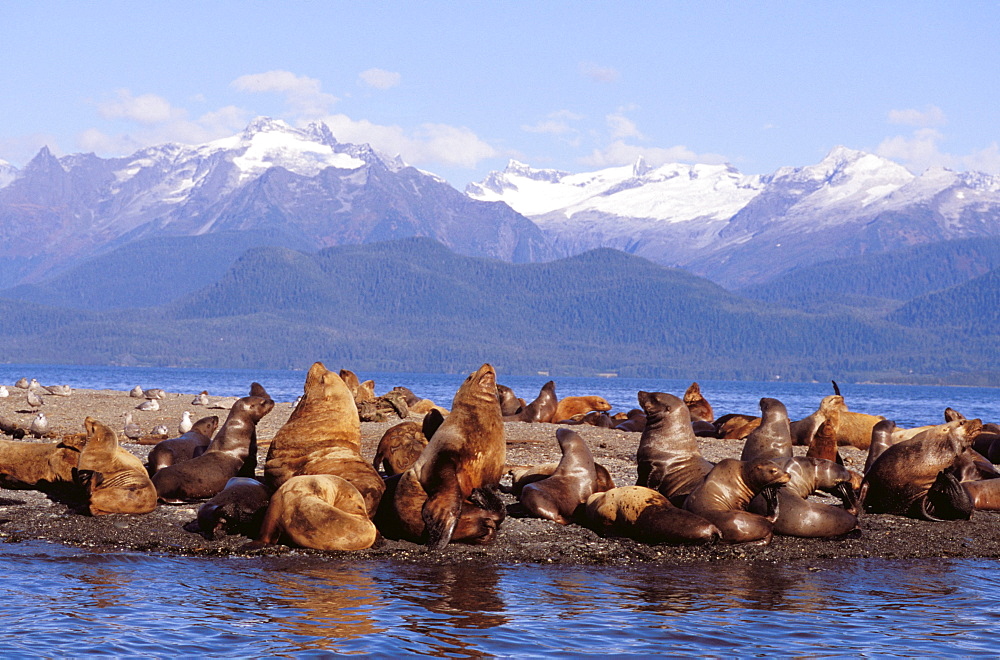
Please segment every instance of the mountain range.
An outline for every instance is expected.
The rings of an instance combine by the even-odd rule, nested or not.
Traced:
[[[817,165],[747,176],[728,165],[634,165],[579,174],[533,168],[515,161],[460,193],[440,178],[362,145],[339,143],[322,123],[299,128],[261,117],[237,135],[201,145],[162,144],[116,160],[83,153],[57,158],[45,148],[21,170],[0,161],[0,335],[13,361],[297,367],[320,352],[379,369],[463,370],[486,358],[526,372],[537,370],[731,378],[828,378],[1000,384],[992,363],[997,332],[991,319],[1000,307],[1000,179],[983,173],[930,170],[918,176],[875,155],[837,147]]]

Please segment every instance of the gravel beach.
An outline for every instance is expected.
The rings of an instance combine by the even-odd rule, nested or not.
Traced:
[[[1000,513],[976,512],[971,521],[930,522],[889,515],[862,515],[859,528],[842,538],[819,540],[776,536],[770,545],[648,546],[626,539],[604,538],[586,528],[527,517],[512,495],[504,495],[509,514],[500,528],[496,542],[488,546],[451,545],[439,552],[405,541],[380,540],[369,550],[346,553],[329,553],[275,546],[251,554],[326,554],[342,559],[371,559],[443,564],[462,562],[623,565],[653,563],[708,562],[726,560],[789,562],[833,558],[877,557],[893,559],[941,557],[1000,558]],[[194,518],[199,504],[160,505],[151,514],[92,517],[72,512],[68,506],[37,491],[0,489],[0,539],[8,542],[43,540],[88,548],[147,551],[186,555],[236,555],[249,538],[233,535],[209,541],[181,527]],[[158,411],[135,411],[140,400],[125,392],[108,390],[77,390],[69,397],[45,395],[43,409],[50,422],[49,433],[56,435],[83,432],[83,419],[89,415],[120,432],[127,411],[147,434],[158,424],[166,424],[174,437],[183,411],[188,410],[194,419],[217,414],[222,424],[235,397],[211,399],[210,407],[192,406],[193,393],[167,393]],[[635,458],[640,434],[586,426],[573,426],[588,443],[597,462],[607,466],[617,485],[633,485],[636,475]],[[559,425],[510,422],[506,426],[507,460],[513,467],[559,461],[560,451],[554,434]],[[282,401],[258,424],[259,466],[263,466],[269,442],[291,413],[292,404]],[[10,388],[10,397],[0,398],[0,415],[26,428],[36,414],[26,403],[25,390]],[[699,439],[701,451],[710,462],[741,455],[742,441]],[[362,423],[362,456],[371,458],[384,431],[401,420],[395,418],[385,423]],[[850,448],[841,448],[847,467],[861,471],[866,453]],[[144,461],[152,446],[123,442],[124,446]]]

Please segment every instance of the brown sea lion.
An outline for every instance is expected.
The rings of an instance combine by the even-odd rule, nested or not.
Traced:
[[[565,397],[559,400],[554,414],[552,420],[557,421],[569,418],[580,413],[588,413],[592,411],[601,412],[605,412],[611,410],[612,406],[602,397],[594,395],[576,396]]]
[[[778,516],[774,523],[773,532],[783,535],[810,538],[828,538],[846,534],[857,527],[857,500],[854,489],[861,484],[861,476],[829,460],[815,458],[793,457],[773,461],[790,476],[788,483],[777,491],[778,503]],[[818,491],[834,494],[842,500],[843,508],[806,500],[809,496]],[[768,505],[766,499],[759,494],[751,502],[747,510],[766,516]]]
[[[681,504],[686,496],[698,487],[714,466],[702,457],[690,421],[688,409],[681,399],[668,393],[638,391],[637,398],[646,415],[647,421],[640,440],[637,452],[637,485],[644,486],[657,490],[676,504]]]
[[[500,496],[498,487],[475,489],[469,498],[462,503],[462,508],[450,542],[476,545],[493,543],[500,525],[506,517],[506,508]],[[374,522],[381,533],[388,538],[422,542],[426,540],[419,507],[414,506],[415,515],[409,518],[409,524],[404,524],[397,513],[395,503],[398,486],[403,475],[399,474],[385,479],[386,489],[375,517]],[[415,479],[407,482],[399,499],[414,503],[425,503],[428,497]]]
[[[717,430],[717,437],[721,439],[743,439],[754,429],[760,424],[762,418],[750,415],[731,413],[718,418],[714,423]]]
[[[742,452],[740,460],[747,461],[762,459],[787,458],[792,456],[792,448],[788,414],[785,406],[779,400],[767,397],[760,399],[759,403],[762,413],[762,421],[747,437]]]
[[[536,423],[544,423],[553,422],[558,404],[554,381],[548,381],[542,387],[538,396],[521,411],[515,415],[502,419],[506,421],[518,421]]]
[[[89,512],[94,516],[119,513],[134,514],[148,513],[156,509],[157,493],[141,460],[120,446],[115,431],[88,416],[85,420],[86,440],[78,465],[74,472],[74,481],[84,488],[89,496]]]
[[[519,496],[520,502],[537,517],[551,520],[564,525],[573,521],[577,510],[594,493],[597,480],[597,473],[592,453],[583,438],[575,432],[561,427],[555,432],[562,454],[562,458],[554,471],[549,477],[524,485]]]
[[[416,396],[410,389],[404,386],[396,386],[390,391],[395,392],[403,395],[404,400],[407,406],[412,406],[423,399],[420,397]]]
[[[693,382],[684,393],[683,400],[688,407],[692,421],[698,421],[712,423],[715,419],[713,410],[711,405],[702,395],[698,382]]]
[[[351,393],[352,398],[357,399],[360,386],[360,381],[355,373],[347,369],[340,369],[339,374],[338,374]]]
[[[771,540],[774,523],[778,516],[777,489],[789,481],[789,475],[771,460],[740,461],[733,459],[724,459],[713,468],[701,485],[685,499],[684,508],[710,521],[721,531],[723,540],[732,543],[759,542],[766,545]],[[750,501],[763,490],[768,502],[766,516],[746,511]]]
[[[645,412],[640,409],[631,409],[626,415],[626,419],[618,423],[615,428],[622,431],[631,432],[642,432],[646,424],[646,417]]]
[[[372,546],[377,538],[376,527],[369,517],[365,500],[357,489],[347,480],[331,474],[296,475],[286,480],[271,497],[260,531],[260,535],[254,546],[272,545],[281,542],[302,547],[330,551],[346,551],[361,550]]]
[[[559,464],[552,462],[538,465],[511,468],[508,472],[511,476],[512,483],[509,492],[519,499],[523,488],[527,485],[547,478],[555,472]],[[601,492],[616,487],[609,471],[604,465],[595,462],[596,481],[593,488],[594,492]]]
[[[419,415],[423,415],[435,410],[443,415],[447,415],[449,411],[437,405],[432,401],[428,399],[422,399],[412,406],[411,406],[409,410],[411,414]]]
[[[199,419],[189,431],[178,437],[160,441],[151,449],[147,459],[147,471],[152,474],[162,468],[201,455],[208,447],[218,427],[219,417],[214,415]]]
[[[250,459],[251,448],[256,448],[256,424],[274,408],[273,399],[252,395],[237,400],[233,405],[226,420],[204,453],[191,459],[161,468],[152,477],[160,500],[173,503],[209,498],[222,491],[230,478],[237,476],[245,476],[244,466]],[[253,464],[257,461],[254,455]]]
[[[875,513],[888,513],[934,520],[969,519],[974,507],[971,499],[956,477],[947,471],[955,464],[958,456],[971,446],[974,438],[981,428],[980,419],[951,422],[887,447],[874,461],[866,473],[859,498],[866,510]]]
[[[77,467],[86,438],[78,434],[66,436],[62,441],[45,443],[10,440],[0,440],[0,487],[12,489],[32,489],[45,490],[51,484],[73,482],[73,469]]]
[[[642,486],[625,486],[593,494],[587,501],[585,507],[586,525],[600,535],[625,537],[651,545],[662,544],[713,543],[723,536],[717,527],[702,517],[675,506],[659,492]]]
[[[255,479],[244,477],[233,477],[227,483],[224,489],[199,507],[196,520],[184,525],[185,530],[201,534],[208,540],[213,540],[219,531],[232,535],[237,534],[252,538],[257,538],[270,498],[270,493],[263,483]]]
[[[429,436],[440,426],[444,418],[439,412],[435,410],[425,416],[421,424],[414,422],[403,422],[387,429],[380,440],[372,465],[377,469],[381,466],[386,476],[390,476],[401,473],[413,465],[427,444]]]
[[[265,482],[274,490],[293,476],[331,474],[344,478],[353,485],[363,496],[369,515],[374,515],[384,489],[384,484],[376,469],[360,456],[361,441],[360,422],[356,405],[346,384],[338,374],[328,370],[320,361],[310,367],[304,385],[304,395],[290,417],[273,438],[267,454],[264,472]]]
[[[895,422],[891,420],[883,420],[873,427],[872,433],[872,437],[868,452],[864,469],[864,473],[868,472],[874,462],[887,448],[893,444],[893,432],[895,429]]]
[[[843,405],[843,399],[838,395],[829,395],[821,400],[818,409],[805,418],[790,422],[790,429],[793,445],[798,446],[810,446],[813,438],[825,420],[832,414],[839,414]]]
[[[496,385],[501,408],[501,412],[503,416],[511,416],[520,412],[524,408],[524,403],[519,399],[511,388],[500,384]]]
[[[498,486],[505,462],[506,448],[503,423],[496,391],[496,373],[491,365],[485,364],[466,379],[455,395],[451,412],[437,430],[413,467],[403,473],[397,486],[394,505],[397,515],[412,536],[426,538],[429,547],[441,549],[450,541],[463,509],[473,490]]]
[[[806,454],[807,457],[828,460],[842,465],[843,461],[838,451],[837,434],[837,424],[839,420],[839,412],[835,411],[823,421],[819,428],[813,435]]]

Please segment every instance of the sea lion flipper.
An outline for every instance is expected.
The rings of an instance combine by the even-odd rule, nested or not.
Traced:
[[[924,497],[917,504],[917,512],[918,516],[931,521],[958,520],[967,520],[971,519],[974,507],[971,497],[955,476],[943,470],[938,475],[934,484]]]

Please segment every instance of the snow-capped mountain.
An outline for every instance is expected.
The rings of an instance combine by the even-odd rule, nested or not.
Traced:
[[[409,167],[399,159],[382,156],[367,145],[339,144],[323,123],[297,129],[277,120],[258,118],[237,135],[200,145],[161,144],[123,158],[103,159],[87,153],[57,158],[45,147],[21,171],[0,170],[0,244],[7,274],[0,273],[0,284],[35,279],[85,257],[135,240],[165,236],[195,236],[213,232],[261,230],[287,235],[298,245],[314,248],[411,236],[432,236],[460,253],[518,261],[538,260],[550,256],[545,238],[534,224],[505,205],[480,202],[467,197],[437,177]]]
[[[838,146],[816,165],[798,168],[782,168],[767,176],[745,176],[729,166],[671,164],[652,169],[640,161],[630,168],[614,168],[583,174],[534,169],[514,161],[502,172],[494,172],[465,191],[475,199],[504,201],[536,222],[552,239],[560,253],[572,253],[599,246],[617,247],[667,265],[681,266],[728,286],[763,280],[796,266],[868,252],[880,252],[910,245],[974,236],[1000,236],[1000,178],[984,173],[929,170],[918,177],[896,163],[874,155]]]

